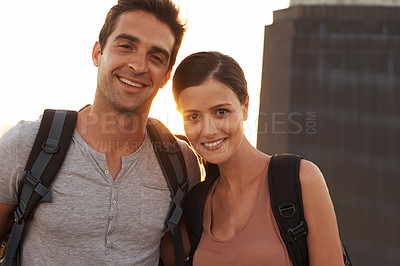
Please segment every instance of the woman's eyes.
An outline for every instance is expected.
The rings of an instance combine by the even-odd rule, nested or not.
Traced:
[[[215,116],[216,118],[220,118],[224,117],[230,113],[230,111],[226,109],[219,109],[215,111]],[[194,113],[193,114],[189,114],[185,116],[185,120],[190,121],[195,121],[200,119],[201,118],[200,114]]]
[[[195,120],[199,118],[201,116],[197,114],[191,114],[188,116],[189,120]]]
[[[184,115],[184,120],[188,121],[192,121],[196,120],[201,116],[198,114],[189,114],[185,116]]]
[[[229,110],[225,109],[218,109],[216,112],[217,115],[220,116],[224,116],[228,114],[229,112]]]

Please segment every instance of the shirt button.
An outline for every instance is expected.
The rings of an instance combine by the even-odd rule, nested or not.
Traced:
[[[114,205],[116,205],[117,201],[115,200],[113,200],[112,203]]]
[[[114,220],[114,216],[110,216],[109,220],[112,221]]]
[[[105,170],[105,174],[108,175],[109,173],[109,171],[107,170]]]

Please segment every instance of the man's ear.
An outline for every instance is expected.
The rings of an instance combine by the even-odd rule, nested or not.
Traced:
[[[99,65],[100,58],[99,58],[101,54],[101,49],[99,41],[97,41],[94,46],[93,48],[92,55],[92,59],[93,63],[97,68]]]
[[[170,78],[171,77],[172,67],[165,75],[160,86],[160,89],[164,87]]]
[[[246,121],[248,117],[249,100],[249,95],[247,95],[246,100],[243,106],[243,121]]]

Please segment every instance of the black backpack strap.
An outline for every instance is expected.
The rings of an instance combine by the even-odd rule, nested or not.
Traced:
[[[346,266],[352,266],[352,263],[349,256],[347,251],[343,243],[343,242],[341,243],[343,256],[344,264]]]
[[[56,110],[47,109],[44,112],[37,136],[24,170],[20,178],[20,182],[18,194],[18,205],[12,215],[12,219],[14,223],[7,246],[4,261],[4,265],[12,265],[15,255],[19,261],[18,251],[22,232],[22,223],[29,220],[40,201],[51,202],[51,191],[48,189],[62,164],[64,158],[69,146],[75,127],[77,116],[76,111]]]
[[[191,247],[189,258],[187,264],[192,266],[194,254],[197,248],[201,238],[203,230],[203,212],[206,199],[209,192],[213,184],[219,176],[219,171],[218,166],[213,164],[207,163],[206,168],[206,179],[202,182],[196,185],[188,194],[183,206],[184,208],[185,223]]]
[[[294,266],[303,265],[308,265],[308,252],[306,238],[308,229],[304,217],[301,188],[299,177],[300,161],[302,157],[291,154],[281,154],[272,156],[270,160],[268,175],[270,198],[272,210],[283,240],[285,244]]]
[[[182,244],[181,233],[178,226],[177,226],[181,218],[183,212],[182,208],[182,204],[186,196],[188,190],[187,171],[185,161],[179,144],[175,138],[163,123],[153,118],[148,118],[147,131],[151,140],[152,144],[165,178],[170,190],[172,202],[165,223],[165,228],[164,232],[171,231],[174,245],[175,257],[176,265],[183,265],[182,259],[183,255],[183,246]]]

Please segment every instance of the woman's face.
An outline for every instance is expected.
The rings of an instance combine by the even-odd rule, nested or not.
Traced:
[[[248,98],[243,106],[236,95],[227,85],[213,79],[210,79],[201,85],[187,88],[181,92],[178,101],[178,108],[183,117],[185,133],[193,146],[200,155],[208,161],[215,164],[220,164],[230,159],[239,148],[244,136],[243,125],[243,121],[247,119],[248,105]]]

